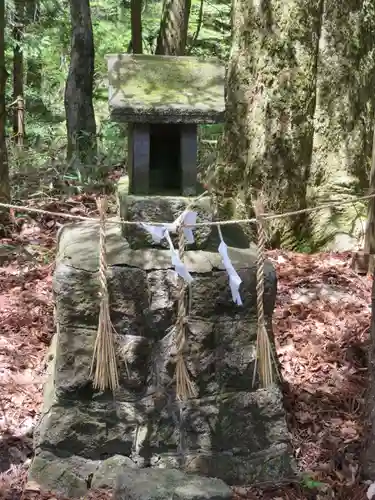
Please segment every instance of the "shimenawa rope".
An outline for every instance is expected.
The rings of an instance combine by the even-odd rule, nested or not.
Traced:
[[[373,194],[335,202],[327,202],[317,206],[304,209],[286,212],[278,214],[262,214],[264,220],[271,220],[298,215],[304,213],[310,213],[329,208],[338,207],[352,204],[371,199],[375,197],[375,193]],[[79,221],[93,222],[97,223],[99,220],[95,217],[88,217],[64,213],[65,212],[54,212],[27,206],[4,203],[0,203],[0,207],[26,211],[32,213],[36,213],[69,219]],[[217,221],[210,221],[198,222],[193,225],[186,224],[185,227],[197,227],[222,225],[243,224],[258,222],[256,218],[248,218],[246,219],[236,219]],[[139,227],[140,221],[128,221],[118,218],[106,221],[107,224],[138,225]],[[146,224],[158,226],[164,226],[166,222],[142,221]]]
[[[265,324],[263,304],[264,286],[265,237],[264,226],[264,221],[296,215],[303,213],[309,213],[332,207],[342,206],[374,198],[375,194],[369,195],[336,202],[329,202],[315,207],[278,214],[265,214],[261,205],[255,203],[254,207],[257,218],[240,219],[219,221],[207,221],[194,224],[194,227],[251,223],[256,222],[258,229],[257,288],[258,329],[257,344],[257,361],[259,368],[261,385],[273,382],[272,361],[274,357]],[[106,209],[106,199],[101,199],[97,203],[100,216],[100,266],[99,273],[100,279],[101,297],[99,325],[94,347],[94,353],[90,373],[94,386],[102,390],[108,388],[115,390],[119,386],[113,330],[109,312],[109,303],[106,274],[105,245],[105,229],[106,223],[113,224],[139,225],[139,221],[127,221],[120,219],[106,221],[105,215]],[[183,279],[179,277],[178,319],[175,326],[176,330],[177,359],[176,366],[176,381],[178,398],[183,399],[197,395],[195,388],[190,378],[183,355],[186,342],[186,325],[185,284]],[[36,208],[4,203],[0,203],[0,207],[66,218],[72,220],[98,223],[98,218],[78,216],[61,212],[54,212]],[[179,249],[180,259],[184,254],[184,236],[182,224],[179,228]],[[151,221],[149,224],[163,226],[165,223]],[[190,227],[186,223],[184,227]]]
[[[99,324],[94,346],[94,350],[90,372],[90,376],[93,380],[93,387],[102,391],[109,389],[113,392],[119,387],[119,380],[115,345],[114,330],[110,317],[109,296],[107,284],[106,242],[106,220],[107,200],[101,197],[97,202],[98,209],[100,216],[99,249],[99,265],[100,301]]]
[[[186,330],[187,322],[186,297],[186,286],[184,278],[178,277],[178,306],[177,319],[175,327],[176,357],[176,369],[175,373],[176,383],[176,395],[177,399],[183,401],[192,397],[196,397],[197,393],[194,385],[190,378],[186,363],[184,356],[187,343],[187,334]],[[179,258],[183,263],[185,248],[185,238],[182,224],[179,225],[178,232],[179,237],[178,244]]]
[[[272,345],[267,332],[264,310],[264,273],[265,257],[266,235],[263,216],[264,208],[261,199],[254,200],[253,206],[257,221],[257,233],[258,237],[257,246],[257,262],[256,285],[257,307],[257,323],[258,321],[257,335],[256,358],[254,370],[253,384],[254,386],[257,367],[258,366],[259,379],[261,387],[266,387],[272,384],[274,380],[274,372],[272,362],[273,358]],[[275,368],[277,373],[277,366],[275,362]]]

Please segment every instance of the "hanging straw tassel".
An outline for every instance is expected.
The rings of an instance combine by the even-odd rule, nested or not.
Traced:
[[[97,335],[95,340],[94,349],[90,373],[90,377],[93,381],[93,387],[102,391],[108,389],[114,392],[119,386],[119,381],[114,336],[114,329],[110,318],[109,299],[106,270],[107,272],[106,255],[106,219],[107,201],[104,197],[96,201],[100,217],[99,258],[100,304],[99,322]]]
[[[184,352],[187,341],[186,326],[186,319],[187,315],[185,299],[185,295],[186,287],[184,279],[180,277],[178,285],[178,308],[177,321],[175,326],[176,332],[176,371],[175,375],[176,379],[176,396],[178,400],[183,401],[189,398],[197,396],[197,391],[189,375],[184,357]],[[179,228],[179,240],[178,244],[179,252],[179,256],[182,262],[183,261],[185,246],[185,238],[182,225]]]
[[[258,323],[257,336],[256,359],[253,382],[254,384],[257,365],[258,365],[260,384],[263,387],[267,387],[274,382],[272,361],[273,357],[272,348],[266,327],[265,320],[263,299],[264,297],[264,273],[265,255],[266,235],[264,227],[264,221],[263,217],[264,209],[262,202],[259,200],[255,200],[253,206],[257,222],[257,231],[258,235],[257,250],[257,270],[256,281],[257,303],[257,315]]]

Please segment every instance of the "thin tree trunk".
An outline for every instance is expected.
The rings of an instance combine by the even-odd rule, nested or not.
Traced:
[[[197,28],[192,39],[190,47],[186,50],[187,54],[191,54],[191,52],[194,48],[195,45],[197,41],[202,27],[203,21],[204,0],[201,0],[200,3],[199,13],[198,15]]]
[[[366,231],[365,236],[364,253],[370,255],[369,260],[369,267],[368,272],[371,274],[373,271],[373,258],[370,256],[375,254],[375,198],[370,198],[368,202],[368,217]],[[370,194],[375,194],[375,120],[374,123],[373,140],[372,151],[371,168],[370,172],[369,189]]]
[[[38,22],[40,15],[40,11],[39,0],[28,0],[26,6],[26,12],[27,22],[29,23]]]
[[[161,55],[172,55],[181,56],[185,53],[191,5],[191,0],[164,0],[160,27],[157,41],[156,54]]]
[[[371,302],[372,310],[370,333],[369,366],[369,385],[367,395],[367,434],[365,437],[365,442],[361,459],[362,463],[362,469],[364,477],[374,480],[375,468],[375,274],[373,278]]]
[[[14,43],[13,54],[13,100],[15,101],[19,96],[23,97],[24,92],[23,85],[23,69],[24,65],[23,56],[23,52],[21,46],[24,31],[25,11],[25,5],[23,0],[15,0],[15,16],[13,30],[13,39]],[[18,118],[17,107],[14,105],[13,118],[13,129],[14,137],[16,138],[19,132],[18,127]]]
[[[143,50],[142,43],[142,0],[131,0],[131,22],[132,44],[132,52],[135,54],[142,54]]]
[[[93,99],[94,57],[94,50],[93,35],[89,0],[70,0],[70,6],[72,30],[70,66],[66,84],[64,101],[66,114],[68,148],[67,155],[69,161],[77,161],[81,165],[93,165],[96,159],[97,151],[95,115],[94,116]]]
[[[5,64],[5,41],[4,37],[5,25],[5,0],[0,0],[0,202],[8,202],[10,198],[10,193],[9,170],[7,153],[5,132],[6,118],[5,95],[5,90],[7,75]],[[9,211],[0,207],[0,234],[5,232],[4,230],[9,221]]]
[[[368,219],[365,237],[365,243],[364,254],[370,258],[366,259],[367,267],[367,272],[373,273],[373,278],[371,304],[372,310],[370,336],[369,365],[369,385],[367,397],[368,426],[362,461],[364,475],[372,480],[374,479],[375,469],[375,275],[373,262],[375,251],[375,198],[370,198],[368,204]],[[375,127],[374,125],[372,152],[372,159],[370,177],[370,193],[375,195]]]
[[[26,84],[27,88],[32,90],[32,98],[28,100],[28,109],[32,111],[44,110],[43,101],[41,97],[42,75],[42,63],[40,59],[41,58],[29,57],[26,62]],[[28,0],[26,11],[26,19],[27,25],[39,22],[40,15],[39,0]]]

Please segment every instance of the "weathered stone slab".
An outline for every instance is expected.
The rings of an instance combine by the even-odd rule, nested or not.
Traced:
[[[116,224],[108,228],[109,269],[108,276],[112,320],[115,330],[120,376],[120,388],[115,395],[94,391],[89,376],[99,313],[97,259],[98,232],[94,225],[68,225],[59,235],[59,248],[53,284],[55,297],[57,330],[49,359],[49,378],[45,390],[43,415],[35,434],[36,465],[46,453],[98,462],[120,454],[138,467],[169,467],[206,476],[215,476],[232,483],[247,483],[252,481],[284,478],[293,472],[288,446],[288,436],[280,389],[276,386],[265,390],[259,389],[258,380],[252,385],[256,351],[256,256],[253,250],[229,249],[232,260],[243,281],[240,290],[244,306],[239,308],[232,301],[228,279],[219,255],[211,251],[186,251],[186,261],[193,278],[187,327],[188,336],[186,363],[198,390],[198,398],[184,403],[177,403],[174,391],[174,336],[172,328],[176,319],[177,282],[167,249],[132,250],[124,243],[120,226]],[[264,307],[271,339],[271,321],[276,295],[276,277],[272,264],[266,262]],[[43,484],[44,473],[32,465],[30,474]]]
[[[119,476],[114,494],[114,500],[230,500],[232,496],[230,488],[222,481],[218,479],[188,475],[178,470],[165,470],[161,469],[155,470],[151,469],[137,470],[127,469]]]
[[[114,54],[108,56],[109,104],[112,121],[159,123],[214,123],[223,121],[225,108],[224,95],[224,87],[225,67],[217,60],[204,60],[194,57],[183,57],[146,55]]]
[[[252,380],[255,368],[256,350],[256,338],[257,326],[256,322],[243,319],[231,319],[208,322],[202,319],[189,319],[187,323],[188,337],[188,345],[185,359],[190,372],[194,374],[194,378],[200,397],[229,391],[248,390]],[[160,341],[154,351],[154,374],[160,383],[167,386],[172,384],[174,373],[174,365],[171,356],[174,352],[173,335],[165,335]]]
[[[93,460],[100,460],[115,454],[130,455],[135,438],[137,423],[147,419],[147,410],[143,409],[141,404],[138,408],[133,405],[122,403],[116,403],[108,398],[97,401],[93,398],[84,404],[84,396],[77,392],[76,399],[81,396],[81,402],[75,404],[74,400],[59,399],[59,404],[54,402],[45,413],[40,425],[36,431],[34,437],[37,451],[52,451],[67,455],[71,454]]]
[[[68,497],[80,497],[86,494],[89,486],[90,478],[98,466],[97,462],[85,459],[81,457],[73,455],[59,457],[47,451],[43,451],[37,454],[32,463],[31,474],[32,480],[39,484],[46,490]]]
[[[103,461],[97,468],[93,475],[91,483],[91,487],[96,489],[105,488],[114,488],[116,485],[118,476],[125,470],[131,468],[133,469],[137,467],[129,458],[121,455],[115,455]]]
[[[91,273],[97,272],[99,268],[99,245],[98,241],[99,229],[99,224],[93,223],[83,223],[79,224],[67,224],[60,229],[58,236],[58,249],[57,258],[58,262],[79,270]],[[106,258],[109,266],[129,266],[147,270],[172,269],[170,251],[165,249],[157,248],[143,248],[136,250],[131,249],[122,234],[120,221],[116,219],[110,219],[106,232]],[[213,238],[216,246],[210,245],[209,250],[202,251],[196,250],[192,251],[188,249],[184,256],[184,263],[190,272],[206,273],[216,269],[224,269],[221,257],[217,251],[219,243]],[[228,248],[228,253],[234,266],[238,270],[256,266],[256,248],[253,244],[240,248],[232,247],[230,241],[225,237]],[[266,273],[274,273],[273,266],[266,260]],[[233,241],[238,240],[234,235]],[[226,226],[221,231],[225,232]]]
[[[271,443],[283,445],[284,459],[288,456],[287,444],[289,437],[283,421],[284,414],[279,389],[275,387],[266,390],[258,390],[254,392],[231,392],[206,398],[190,400],[184,403],[164,401],[164,405],[158,404],[158,411],[153,420],[149,438],[150,450],[152,454],[151,463],[157,465],[163,465],[163,458],[167,457],[170,464],[174,467],[178,464],[184,468],[192,468],[190,457],[203,452],[208,457],[203,470],[196,470],[217,477],[212,471],[217,465],[216,458],[223,452],[224,456],[235,457],[244,457],[251,461],[253,454],[263,453]],[[179,432],[176,432],[176,422],[169,417],[172,413],[178,422]],[[232,473],[232,482],[236,480],[235,469]]]
[[[56,494],[62,495],[69,498],[79,497],[83,497],[90,488],[115,488],[118,476],[126,469],[133,468],[137,468],[133,461],[127,457],[120,455],[115,455],[105,460],[97,461],[85,459],[79,456],[73,455],[67,456],[63,454],[61,457],[46,451],[44,451],[37,455],[32,464],[32,476],[34,481],[42,485],[44,489]]]
[[[197,222],[212,222],[213,218],[210,198],[203,198],[194,202],[194,198],[183,197],[179,196],[139,196],[119,193],[120,213],[121,218],[127,221],[137,222],[141,223],[145,222],[156,223],[173,223],[187,207],[193,211],[197,211]],[[139,225],[123,225],[123,235],[127,240],[131,248],[137,249],[142,248],[169,248],[168,242],[163,240],[159,243],[155,243],[150,234],[143,228]],[[195,228],[194,233],[195,243],[188,247],[192,249],[204,249],[207,245],[212,232],[212,226],[202,226]],[[178,243],[178,236],[171,234],[175,247]]]
[[[220,478],[230,485],[254,485],[266,482],[273,482],[277,483],[281,478],[296,479],[296,474],[292,466],[290,449],[288,445],[284,443],[278,443],[270,446],[267,450],[242,454],[231,453],[226,451],[213,453],[201,451],[197,452],[187,452],[185,456],[186,463],[184,470],[188,473]],[[154,467],[168,468],[174,468],[181,467],[181,461],[179,456],[175,454],[162,453],[157,457],[155,457]]]

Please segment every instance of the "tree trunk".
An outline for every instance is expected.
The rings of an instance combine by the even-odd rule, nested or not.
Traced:
[[[135,54],[142,54],[143,50],[142,41],[142,0],[131,0],[131,22],[132,44],[132,52]]]
[[[32,97],[28,99],[28,111],[41,111],[45,109],[41,95],[42,77],[42,62],[40,57],[30,57],[27,59],[26,78],[26,87],[32,91]],[[40,16],[39,0],[27,0],[26,19],[27,25],[39,22]]]
[[[94,54],[93,34],[89,0],[70,0],[70,6],[72,30],[70,65],[66,84],[64,100],[66,115],[68,150],[67,151],[68,161],[78,162],[78,165],[85,166],[94,165],[97,154],[96,127],[93,103]]]
[[[23,76],[24,63],[23,58],[23,52],[21,46],[24,31],[25,15],[25,4],[23,0],[15,0],[15,14],[13,30],[13,40],[14,44],[13,51],[13,101],[17,100],[18,96],[23,97],[24,93]],[[18,115],[17,106],[14,106],[13,117],[13,133],[15,138],[17,138],[19,132],[21,132],[23,137],[23,131],[18,130]]]
[[[369,362],[369,385],[367,397],[368,427],[368,432],[363,454],[362,461],[364,475],[372,480],[374,479],[375,469],[375,280],[374,265],[373,261],[375,252],[375,198],[370,198],[368,204],[368,219],[365,237],[365,246],[364,251],[365,255],[370,254],[367,263],[368,267],[367,272],[373,273],[373,278],[371,302],[372,314],[371,318]],[[375,194],[375,128],[374,126],[371,170],[370,175],[370,193]]]
[[[243,216],[252,216],[252,200],[262,191],[267,211],[281,211],[294,210],[306,207],[306,190],[311,161],[317,73],[316,61],[322,21],[322,0],[307,3],[303,0],[288,0],[288,9],[281,8],[279,0],[262,1],[232,0],[232,45],[226,80],[226,116],[222,155],[215,172],[215,185],[223,197],[242,197]],[[303,235],[305,221],[295,218],[283,224],[285,220],[268,223],[269,234],[273,245],[287,245],[285,239]]]
[[[40,9],[39,0],[28,0],[26,6],[26,12],[27,22],[30,23],[38,22],[40,15]]]
[[[4,37],[5,25],[5,0],[0,0],[0,83],[0,202],[9,202],[10,196],[9,172],[5,133],[6,117],[5,94],[5,90],[7,75],[5,64],[5,41]],[[0,207],[0,234],[5,233],[5,228],[9,221],[9,211]]]
[[[163,5],[162,15],[156,49],[155,53],[161,55],[173,55],[180,56],[184,55],[187,41],[188,26],[191,4],[191,0],[164,0]]]
[[[375,198],[370,198],[368,201],[368,216],[365,237],[364,254],[369,256],[367,261],[368,265],[367,273],[372,274],[374,270],[375,241]],[[373,139],[372,152],[371,165],[369,187],[369,194],[375,194],[375,126],[374,124]]]
[[[367,395],[367,434],[365,437],[364,449],[362,455],[362,469],[364,477],[372,480],[373,482],[375,475],[375,274],[373,278],[371,302],[372,310],[370,333],[369,366],[369,385]]]

